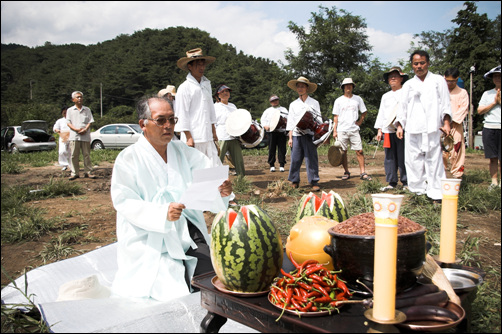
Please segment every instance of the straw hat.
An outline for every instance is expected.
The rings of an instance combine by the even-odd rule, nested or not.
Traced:
[[[501,67],[500,65],[496,67],[491,69],[491,70],[484,74],[484,78],[486,79],[491,78],[493,77],[493,73],[501,73]]]
[[[388,84],[388,76],[393,72],[398,72],[398,74],[403,78],[402,84],[407,81],[409,77],[407,74],[403,73],[400,67],[394,66],[387,72],[383,74],[384,81]]]
[[[189,62],[199,59],[205,59],[206,61],[206,65],[210,64],[214,62],[216,58],[211,56],[204,56],[201,48],[196,48],[186,52],[186,57],[180,58],[177,62],[177,66],[181,69],[187,71],[189,71],[188,70],[187,66]]]
[[[356,86],[352,79],[353,78],[345,78],[340,86],[342,89],[344,85],[351,84],[355,87]]]
[[[166,88],[159,91],[158,94],[159,97],[162,97],[169,93],[173,96],[176,96],[176,90],[175,86],[171,85],[167,85],[167,87]]]
[[[331,146],[328,151],[328,159],[331,165],[335,167],[339,166],[342,162],[342,151],[340,147],[341,146],[336,145],[336,143],[335,141],[335,145]]]
[[[312,83],[306,78],[302,76],[301,76],[296,80],[290,80],[287,84],[288,87],[295,91],[296,91],[296,84],[299,83],[304,83],[308,85],[307,92],[309,94],[315,92],[317,88],[317,84],[313,83]]]
[[[87,299],[95,299],[108,298],[111,294],[110,289],[100,284],[96,275],[94,275],[81,279],[76,280],[65,283],[59,288],[59,292],[58,297],[56,301],[78,300]]]

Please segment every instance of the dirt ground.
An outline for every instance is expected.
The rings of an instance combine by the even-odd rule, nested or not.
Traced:
[[[115,213],[110,196],[110,183],[113,164],[103,163],[95,168],[96,179],[81,178],[74,181],[81,184],[85,193],[79,196],[36,201],[26,204],[34,207],[46,210],[47,217],[57,217],[66,230],[84,226],[84,234],[89,242],[71,245],[73,248],[85,253],[116,241],[115,228]],[[500,268],[501,258],[500,240],[501,236],[500,210],[483,216],[463,212],[459,213],[458,221],[464,227],[457,232],[457,255],[463,241],[469,236],[480,238],[480,246],[481,262],[484,268],[493,267]],[[5,245],[1,246],[1,264],[13,278],[20,277],[25,269],[32,269],[44,264],[39,254],[56,234],[50,233],[37,240]],[[349,152],[350,171],[353,177],[346,181],[340,180],[343,173],[343,167],[332,167],[329,163],[327,156],[320,156],[320,187],[326,191],[333,190],[339,193],[344,199],[355,192],[358,185],[363,181],[359,179],[359,169],[356,162],[354,152]],[[253,191],[262,195],[267,192],[267,185],[278,180],[287,180],[288,172],[288,164],[284,173],[278,172],[270,173],[266,156],[245,156],[246,178],[252,182]],[[2,175],[2,184],[7,185],[28,185],[34,189],[47,183],[51,177],[58,178],[69,176],[68,172],[63,172],[56,165],[37,168],[25,167],[25,171],[18,175]],[[383,165],[384,151],[378,151],[374,159],[373,152],[366,153],[366,172],[385,184],[385,175]],[[480,154],[468,154],[466,161],[466,170],[479,169],[488,170],[488,161]],[[270,199],[270,205],[280,208],[288,207],[297,198],[282,198],[276,201]],[[301,191],[309,192],[311,187],[307,184],[305,169],[303,164],[300,187]],[[2,273],[1,286],[10,282]],[[209,227],[212,221],[212,216],[205,215]]]

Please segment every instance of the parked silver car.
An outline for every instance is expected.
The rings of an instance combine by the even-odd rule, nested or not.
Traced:
[[[12,153],[50,150],[55,149],[57,145],[55,137],[49,134],[48,131],[47,122],[42,120],[30,120],[28,121],[24,121],[21,126],[9,126],[1,129],[1,149]]]
[[[111,125],[106,125],[91,133],[91,149],[98,150],[107,148],[114,149],[121,149],[135,143],[142,135],[141,127],[137,124],[109,124]]]

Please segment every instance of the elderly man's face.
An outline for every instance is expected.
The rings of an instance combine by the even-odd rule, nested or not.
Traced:
[[[388,75],[388,82],[392,89],[393,88],[401,88],[402,84],[403,78],[398,72],[394,71]]]
[[[279,104],[279,99],[276,99],[270,102],[270,103],[273,107],[277,107]]]
[[[146,138],[154,147],[167,145],[173,138],[174,134],[174,129],[175,123],[173,125],[174,113],[168,101],[154,98],[149,101],[149,105],[151,112],[151,118],[154,120],[148,120],[145,125],[145,120],[140,121],[140,125]],[[158,123],[165,123],[162,125],[158,125]]]

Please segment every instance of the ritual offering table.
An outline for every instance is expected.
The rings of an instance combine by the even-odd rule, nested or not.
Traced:
[[[248,295],[227,293],[217,289],[214,284],[215,272],[194,277],[192,284],[201,290],[201,305],[209,311],[201,324],[201,332],[217,332],[229,318],[261,332],[276,333],[294,332],[299,333],[311,332],[342,333],[361,333],[369,331],[368,322],[364,315],[364,307],[360,304],[348,304],[340,307],[340,313],[332,312],[332,314],[319,314],[315,316],[301,316],[285,313],[281,315],[282,311],[270,303],[268,299],[268,294]]]

